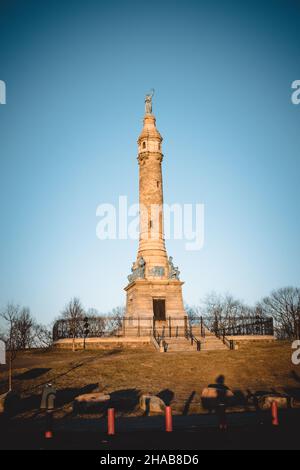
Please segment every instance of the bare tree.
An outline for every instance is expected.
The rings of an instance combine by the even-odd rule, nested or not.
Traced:
[[[114,308],[113,309],[108,317],[107,328],[108,330],[110,335],[117,335],[120,330],[122,326],[124,319],[125,311],[125,307],[123,306],[118,306]]]
[[[125,314],[125,306],[123,305],[119,306],[118,306],[112,309],[111,315],[114,317],[116,321],[122,322],[123,319]]]
[[[269,296],[264,298],[258,305],[265,314],[273,317],[275,321],[275,328],[278,337],[282,339],[290,339],[295,338],[299,334],[300,318],[300,288],[286,287],[273,291]]]
[[[88,310],[86,312],[86,316],[92,318],[98,317],[100,316],[99,312],[96,308],[90,307],[92,308],[88,308]]]
[[[255,318],[258,314],[257,310],[245,304],[240,300],[235,298],[233,295],[229,294],[222,295],[212,292],[206,296],[202,304],[202,308],[201,309],[205,318],[205,322],[208,328],[216,332],[223,329],[236,327],[243,319],[248,321]]]
[[[6,349],[8,354],[9,374],[8,373],[9,391],[13,390],[12,389],[12,376],[13,362],[17,355],[18,350],[20,349],[19,336],[17,326],[18,319],[20,311],[20,306],[9,303],[2,311],[0,315],[5,323],[5,331],[3,335],[3,338],[6,344]]]
[[[190,325],[192,326],[200,323],[201,317],[203,314],[203,312],[200,306],[194,306],[196,305],[191,306],[186,303],[184,305],[184,309],[187,314],[188,320]]]
[[[28,308],[22,308],[16,316],[15,321],[16,334],[17,334],[18,349],[24,349],[32,347],[33,337],[33,329],[34,321],[32,317]]]
[[[31,345],[30,347],[38,348],[47,349],[52,345],[52,333],[50,327],[45,326],[37,323],[33,323],[32,328],[32,332]]]
[[[77,337],[81,338],[90,337],[95,337],[112,336],[121,334],[121,330],[125,313],[125,306],[118,306],[108,313],[104,314],[100,314],[96,309],[90,308],[86,311],[83,310],[78,299],[72,299],[72,301],[68,304],[58,320],[54,323],[53,334],[54,338],[73,338],[73,350],[75,346],[75,338]]]
[[[86,314],[88,325],[89,336],[92,337],[101,337],[105,334],[106,326],[106,322],[105,318],[101,317],[98,310],[94,308],[89,308]]]
[[[83,326],[82,321],[85,316],[85,311],[81,303],[79,298],[75,297],[66,305],[64,310],[62,311],[61,316],[63,319],[67,320],[71,337],[72,337],[72,350],[75,351],[75,338],[81,335],[81,330]]]

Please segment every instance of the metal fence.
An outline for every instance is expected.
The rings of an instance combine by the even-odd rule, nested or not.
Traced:
[[[123,320],[119,318],[106,316],[108,317],[91,317],[73,320],[61,319],[56,321],[53,328],[53,341],[56,341],[60,339],[79,338],[90,338],[112,336],[117,336],[121,335],[121,332]]]
[[[204,317],[204,321],[210,331],[212,331],[218,336],[274,336],[274,325],[273,318],[267,317],[261,317],[257,316],[255,317],[229,317],[222,319],[214,317]]]
[[[123,337],[121,336],[151,336],[156,332],[164,337],[184,336],[186,332],[188,323],[187,317],[175,318],[177,317],[167,317],[165,321],[155,321],[153,318],[141,316],[129,317],[122,317],[105,316],[101,317],[92,317],[81,319],[75,321],[62,319],[55,322],[53,329],[53,342],[61,339],[80,338]]]
[[[262,317],[250,318],[240,317],[232,318],[221,321],[213,317],[203,317],[199,316],[195,317],[168,317],[163,321],[155,321],[154,318],[139,316],[131,317],[109,316],[104,316],[100,317],[89,317],[73,320],[60,319],[54,324],[53,331],[53,342],[61,339],[82,338],[120,337],[125,336],[150,336],[156,334],[166,338],[192,335],[198,338],[205,336],[205,328],[219,336],[269,335],[274,335],[274,330],[273,319]]]

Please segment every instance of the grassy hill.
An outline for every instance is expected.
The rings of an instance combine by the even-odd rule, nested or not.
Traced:
[[[233,390],[238,398],[235,410],[252,409],[247,398],[254,394],[264,392],[284,392],[300,398],[300,366],[293,366],[291,362],[291,344],[286,342],[245,345],[236,351],[224,351],[193,353],[158,353],[149,346],[133,349],[113,349],[101,351],[79,351],[75,352],[62,350],[42,351],[28,351],[19,354],[14,364],[14,389],[23,395],[21,415],[28,417],[37,415],[40,402],[40,396],[44,383],[52,382],[59,391],[57,404],[59,408],[56,414],[59,418],[70,414],[72,401],[76,395],[98,389],[110,392],[119,414],[128,415],[142,414],[137,404],[141,393],[159,394],[163,398],[171,399],[174,413],[185,414],[203,412],[200,397],[202,389],[215,382],[217,377],[222,374],[225,378],[225,384]],[[7,369],[1,365],[0,372],[0,393],[7,391]]]

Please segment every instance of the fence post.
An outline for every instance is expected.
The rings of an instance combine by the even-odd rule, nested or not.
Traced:
[[[203,337],[203,318],[201,315],[200,320],[200,327],[201,337]]]
[[[184,331],[186,331],[188,327],[188,318],[185,314],[184,319]]]
[[[274,320],[272,317],[270,321],[271,327],[271,335],[274,336]],[[299,328],[299,323],[298,326]],[[299,334],[299,329],[298,332]]]
[[[296,333],[295,335],[297,340],[300,339],[300,307],[297,307],[297,320],[295,322],[295,333]],[[274,325],[273,328],[274,330]]]

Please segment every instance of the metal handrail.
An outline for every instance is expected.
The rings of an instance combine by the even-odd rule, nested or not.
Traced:
[[[230,350],[234,350],[235,348],[235,344],[234,340],[230,340],[225,336],[225,332],[224,330],[222,335],[217,332],[215,334],[216,337],[222,341],[224,345],[228,347]]]
[[[234,350],[235,348],[235,343],[233,340],[229,340],[225,335],[225,330],[222,331],[223,334],[221,335],[218,329],[217,331],[212,331],[218,339],[222,341],[224,345],[230,349],[230,350]],[[209,331],[211,331],[205,324],[202,317],[201,318],[201,333],[204,332],[204,338],[205,336],[205,329],[207,329]]]
[[[191,329],[186,329],[185,331],[185,335],[186,339],[191,341],[191,343],[192,347],[195,342],[197,350],[197,351],[201,351],[201,341],[192,334]]]
[[[157,349],[160,349],[160,343],[153,333],[152,331],[150,335],[150,336],[154,345]]]
[[[160,348],[162,345],[165,351],[166,349],[166,345],[164,331],[163,329],[163,334],[161,336],[155,328],[153,330],[153,337]]]

